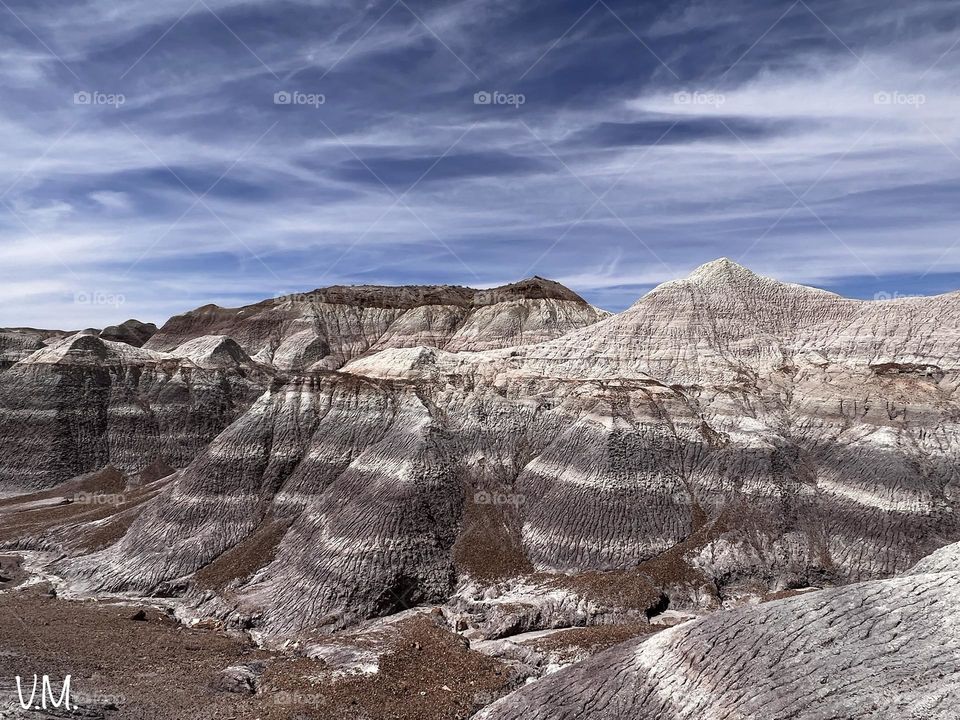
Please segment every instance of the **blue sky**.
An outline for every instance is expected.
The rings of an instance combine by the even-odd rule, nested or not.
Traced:
[[[0,130],[0,326],[99,327],[131,316],[154,321],[208,302],[231,306],[335,283],[445,283],[491,286],[535,274],[558,279],[603,308],[621,310],[657,283],[684,275],[703,262],[725,255],[759,272],[864,298],[943,292],[960,288],[960,123],[960,11],[955,2],[764,1],[726,2],[515,1],[237,2],[230,0],[107,1],[3,0],[0,4]]]

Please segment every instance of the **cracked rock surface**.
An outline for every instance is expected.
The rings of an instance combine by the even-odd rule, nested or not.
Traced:
[[[929,720],[955,718],[960,694],[960,574],[954,561],[949,569],[933,572],[924,563],[913,572],[897,578],[862,583],[729,611],[721,611],[652,636],[626,642],[510,695],[475,716],[480,720],[621,720],[747,720],[898,718]],[[958,544],[948,550],[955,560]]]
[[[565,686],[548,676],[490,710],[490,717],[520,717],[556,696],[550,717],[844,718],[843,703],[857,701],[855,718],[926,709],[936,718],[947,700],[921,704],[953,692],[952,637],[935,646],[936,628],[950,628],[960,524],[958,501],[960,294],[867,303],[758,276],[726,259],[654,289],[622,313],[607,317],[558,284],[537,278],[483,292],[460,287],[330,288],[232,310],[208,306],[171,319],[140,348],[84,333],[49,339],[0,374],[0,490],[47,490],[0,507],[0,513],[46,513],[42,544],[24,520],[12,544],[60,551],[51,569],[72,593],[180,596],[192,620],[248,631],[266,646],[312,641],[420,605],[437,605],[453,630],[534,676],[585,656],[540,632],[577,632],[594,648],[643,635],[569,669]],[[86,481],[106,464],[142,491],[116,510],[51,511],[58,484]],[[911,690],[906,673],[929,667],[932,674]],[[176,472],[136,477],[160,459]],[[801,591],[805,594],[739,608],[760,598]],[[886,674],[874,696],[865,689],[871,674]],[[815,699],[823,714],[791,715]],[[906,659],[900,671],[891,665],[891,647]],[[803,662],[833,673],[814,678]],[[98,542],[70,543],[79,533]]]
[[[103,551],[63,563],[63,569],[86,589],[149,592],[180,582],[280,518],[288,528],[270,555],[231,597],[234,617],[274,633],[341,627],[417,603],[441,602],[452,594],[459,573],[476,574],[493,551],[502,554],[499,576],[637,570],[665,591],[673,608],[709,609],[755,594],[885,577],[904,571],[935,548],[958,539],[956,366],[960,303],[953,295],[869,304],[757,276],[728,261],[717,261],[651,292],[627,311],[547,342],[499,350],[453,352],[435,347],[373,349],[336,370],[296,373],[271,386],[149,502],[121,541]],[[203,335],[177,346],[199,366],[252,363],[242,348],[218,335]]]
[[[49,488],[78,475],[101,469],[108,463],[130,474],[139,473],[160,459],[176,468],[182,467],[247,409],[271,382],[273,370],[251,364],[228,367],[201,366],[186,355],[158,353],[80,332],[46,344],[4,371],[0,383],[0,435],[3,451],[0,455],[0,493]]]

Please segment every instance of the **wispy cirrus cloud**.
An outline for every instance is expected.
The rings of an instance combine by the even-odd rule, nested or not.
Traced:
[[[3,161],[0,165],[0,279],[6,287],[0,325],[100,326],[133,316],[160,322],[168,315],[211,301],[229,305],[336,282],[444,282],[492,284],[535,273],[561,279],[600,305],[619,310],[652,286],[722,254],[763,272],[869,297],[896,284],[938,293],[960,269],[960,233],[954,211],[960,179],[960,130],[956,128],[960,26],[951,3],[738,2],[723,5],[681,1],[663,4],[544,2],[235,2],[224,0],[69,4],[15,0],[0,10]],[[512,95],[512,102],[475,103],[476,92]],[[309,94],[314,101],[275,103],[277,92]],[[95,292],[123,303],[78,302]]]

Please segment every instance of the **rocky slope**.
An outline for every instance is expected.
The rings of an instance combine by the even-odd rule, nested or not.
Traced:
[[[122,342],[137,347],[142,347],[157,331],[157,327],[152,323],[143,323],[135,319],[130,319],[118,325],[108,326],[98,333],[101,339],[117,342]]]
[[[337,286],[270,300],[236,309],[208,305],[170,319],[145,346],[151,349],[168,351],[195,337],[214,334],[232,336],[249,355],[283,370],[334,369],[362,354],[387,348],[424,346],[444,348],[450,351],[494,349],[548,340],[593,323],[606,315],[560,284],[540,278],[534,278],[485,291],[455,286],[420,286],[398,287],[370,286]]]
[[[66,561],[59,567],[86,591],[164,592],[192,586],[191,575],[248,544],[262,551],[249,573],[232,579],[230,592],[205,598],[202,610],[272,635],[335,629],[412,604],[459,598],[450,608],[464,628],[484,637],[562,625],[631,621],[664,601],[679,609],[707,610],[766,592],[884,577],[903,571],[933,549],[960,538],[956,512],[956,365],[960,304],[956,295],[871,304],[764,278],[726,261],[718,261],[650,293],[625,312],[546,342],[498,350],[453,352],[434,346],[371,348],[338,370],[295,373],[273,385],[150,502],[118,543],[94,554]],[[608,601],[598,589],[555,588],[541,578],[619,572],[638,589],[629,600]],[[514,594],[511,584],[526,576],[533,591],[497,621],[488,592]],[[198,358],[212,358],[211,339],[181,344]],[[351,329],[337,358],[361,352]],[[240,346],[219,356],[246,363]],[[465,577],[474,594],[456,595]]]
[[[54,330],[41,330],[30,328],[0,328],[0,371],[5,370],[20,360],[24,359],[37,350],[42,349],[49,342],[62,338],[70,333]]]
[[[769,594],[807,587],[862,584],[818,594],[808,618],[826,628],[853,602],[868,605],[878,592],[903,603],[935,604],[936,588],[915,579],[882,580],[905,572],[924,556],[959,539],[957,358],[960,357],[960,294],[867,303],[762,277],[724,259],[660,286],[622,313],[606,318],[560,286],[538,279],[486,292],[455,288],[334,288],[232,311],[211,306],[172,319],[140,348],[77,334],[38,349],[0,375],[0,420],[8,448],[0,464],[0,479],[14,487],[47,487],[108,463],[127,477],[160,458],[179,471],[147,482],[143,492],[116,509],[53,514],[46,505],[54,495],[31,495],[0,508],[0,514],[31,517],[9,538],[19,546],[55,549],[64,556],[50,567],[72,592],[182,595],[184,617],[248,630],[267,645],[301,642],[308,653],[321,653],[322,636],[417,605],[441,605],[449,626],[528,676],[583,653],[537,645],[544,631],[580,627],[588,648],[690,615],[734,607]],[[806,607],[813,597],[763,605],[745,624],[749,647],[763,647],[765,628],[791,624],[778,608]],[[668,719],[715,711],[696,674],[687,705],[653,705]],[[655,657],[679,657],[677,648],[694,641],[680,632],[690,624],[651,637]],[[589,704],[613,691],[577,682]],[[780,711],[771,699],[756,705],[756,718]],[[874,616],[848,615],[853,629]]]
[[[958,442],[955,392],[960,351],[960,294],[876,303],[848,300],[822,291],[775,282],[724,260],[705,265],[686,279],[658,287],[625,312],[563,338],[520,351],[509,363],[513,372],[526,377],[554,376],[574,383],[590,377],[603,384],[654,379],[679,394],[703,427],[702,443],[684,442],[682,454],[664,453],[659,443],[657,467],[673,456],[676,481],[689,492],[688,515],[670,512],[689,527],[696,509],[731,526],[695,556],[695,564],[724,581],[744,572],[788,584],[863,579],[902,571],[935,546],[957,537],[953,508],[958,489],[954,458]],[[599,481],[582,482],[572,475],[573,462],[560,462],[546,471],[534,467],[535,497],[550,496],[549,517],[532,508],[524,527],[526,545],[535,550],[548,537],[582,537],[586,529],[598,536],[609,527],[610,514],[578,514],[574,508],[586,503],[592,508],[617,495],[616,488]],[[635,562],[614,543],[595,544],[608,567]],[[669,409],[654,426],[669,434],[678,425]],[[540,562],[546,564],[558,554],[549,550]],[[617,442],[613,428],[602,437]],[[624,543],[634,550],[637,536]]]
[[[476,715],[478,720],[759,720],[801,720],[827,718],[909,718],[915,720],[948,720],[955,717],[960,694],[960,567],[960,547],[956,543],[902,577],[858,584],[714,614],[709,617],[619,645],[512,694]]]
[[[0,463],[0,492],[47,487],[109,463],[132,475],[160,460],[176,468],[181,468],[246,409],[280,373],[339,367],[347,359],[385,347],[438,343],[453,349],[496,347],[550,339],[606,316],[556,282],[535,278],[515,284],[483,291],[449,286],[400,287],[335,287],[235,310],[207,306],[170,320],[158,333],[155,326],[130,320],[118,326],[76,333],[12,329],[0,332],[0,369],[9,368],[0,386],[0,424],[5,452]]]
[[[0,437],[4,445],[0,460],[0,493],[45,488],[110,464],[127,473],[137,474],[159,460],[176,468],[182,467],[253,403],[274,378],[272,370],[238,362],[231,367],[212,367],[204,362],[204,353],[159,353],[81,333],[64,337],[33,352],[3,372],[0,382]]]

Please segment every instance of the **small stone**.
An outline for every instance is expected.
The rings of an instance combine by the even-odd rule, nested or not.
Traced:
[[[218,691],[240,694],[254,694],[257,689],[257,681],[259,676],[263,671],[265,667],[262,663],[249,663],[251,664],[230,666],[218,672],[211,681],[211,688]]]

